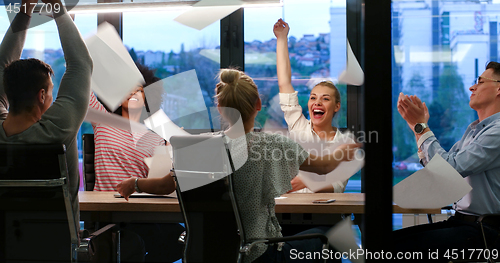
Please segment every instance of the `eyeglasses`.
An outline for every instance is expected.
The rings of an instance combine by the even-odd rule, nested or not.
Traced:
[[[479,76],[476,80],[475,84],[478,85],[481,83],[484,83],[484,80],[489,80],[493,82],[500,82],[500,80],[497,80],[484,77]]]

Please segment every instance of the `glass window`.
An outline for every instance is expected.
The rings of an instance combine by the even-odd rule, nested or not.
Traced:
[[[255,80],[263,97],[263,110],[259,113],[257,125],[273,128],[287,128],[278,101],[279,90],[276,74],[276,40],[272,29],[274,24],[279,18],[283,18],[290,26],[289,39],[289,52],[292,71],[292,83],[299,96],[299,102],[302,106],[304,115],[309,118],[307,107],[310,91],[314,85],[321,80],[332,80],[339,89],[341,96],[341,110],[334,119],[334,125],[344,129],[347,125],[346,117],[347,102],[346,85],[337,83],[338,76],[345,69],[346,51],[346,18],[345,1],[316,0],[312,1],[284,0],[283,7],[263,8],[246,8],[244,21],[245,35],[245,71]]]
[[[205,103],[207,107],[213,106],[213,98],[215,94],[216,76],[220,67],[220,23],[216,22],[200,31],[188,27],[172,20],[183,12],[182,11],[140,12],[133,12],[123,13],[123,42],[128,49],[133,59],[151,68],[156,69],[156,76],[162,79],[176,74],[194,69],[198,78]],[[165,94],[163,102],[163,110],[170,116],[184,116],[181,105],[192,102],[188,94]],[[175,123],[185,129],[210,129],[210,121],[206,118],[200,118],[194,114],[179,118],[171,118]]]
[[[256,125],[264,128],[281,129],[286,130],[287,126],[280,108],[278,95],[279,90],[276,72],[276,39],[273,32],[273,25],[279,18],[283,18],[290,26],[289,39],[289,52],[292,71],[292,84],[299,95],[299,102],[303,109],[303,114],[309,119],[309,114],[307,106],[311,89],[321,80],[330,80],[335,83],[341,95],[341,109],[333,120],[333,125],[340,128],[347,128],[347,85],[338,82],[339,75],[346,68],[346,2],[342,0],[313,0],[309,1],[291,0],[283,0],[283,7],[263,8],[245,8],[244,21],[245,37],[245,70],[255,81],[259,88],[263,104],[263,108],[257,117]],[[351,178],[346,188],[346,192],[361,192],[360,172]]]
[[[430,114],[429,125],[443,147],[448,150],[461,138],[468,125],[478,117],[468,104],[470,93],[469,88],[477,77],[483,72],[488,61],[498,61],[498,18],[500,14],[500,5],[484,1],[393,1],[392,11],[393,57],[393,119],[394,185],[422,167],[419,163],[415,139],[411,130],[397,111],[397,99],[400,92],[417,95],[427,104]]]

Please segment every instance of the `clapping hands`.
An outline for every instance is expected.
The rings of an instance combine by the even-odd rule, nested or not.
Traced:
[[[400,114],[407,122],[407,123],[412,130],[417,123],[427,123],[429,119],[429,113],[426,104],[421,101],[417,96],[413,95],[409,96],[402,93],[400,93],[398,100],[397,107]]]

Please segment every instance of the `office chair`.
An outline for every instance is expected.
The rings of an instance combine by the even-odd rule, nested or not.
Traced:
[[[80,231],[78,215],[75,214],[69,189],[68,173],[66,163],[65,146],[61,144],[42,145],[0,144],[0,262],[66,262],[103,261],[95,257],[98,250],[94,243],[97,239],[108,235],[110,239],[114,236],[119,237],[119,232],[113,234],[114,225],[109,225],[91,234],[87,231]],[[111,256],[119,263],[119,256],[114,252],[110,252]],[[116,246],[120,245],[115,241]]]
[[[320,238],[326,248],[328,240],[324,235],[314,234],[298,236],[257,240],[246,240],[245,233],[240,217],[237,202],[233,190],[232,174],[234,170],[234,166],[228,146],[225,142],[224,135],[192,135],[190,136],[172,136],[170,142],[173,149],[173,164],[175,172],[175,178],[177,185],[177,195],[186,226],[185,246],[183,262],[242,262],[245,256],[255,244],[261,243],[270,244],[294,240]]]
[[[95,184],[95,172],[94,163],[95,151],[94,134],[83,134],[82,137],[83,159],[83,173],[84,191],[93,191]]]

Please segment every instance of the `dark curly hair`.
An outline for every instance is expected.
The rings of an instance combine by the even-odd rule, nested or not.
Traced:
[[[141,121],[148,117],[160,109],[162,101],[163,87],[162,82],[158,83],[161,79],[155,76],[155,70],[151,69],[144,65],[140,64],[136,62],[136,66],[142,75],[144,79],[145,83],[143,83],[143,86],[145,94],[145,99],[144,104],[145,102],[146,113],[143,113],[141,117]],[[120,115],[122,115],[122,108],[120,105],[113,113]],[[154,83],[156,85],[149,86]],[[145,88],[151,86],[147,89]],[[146,99],[149,98],[149,101]]]

